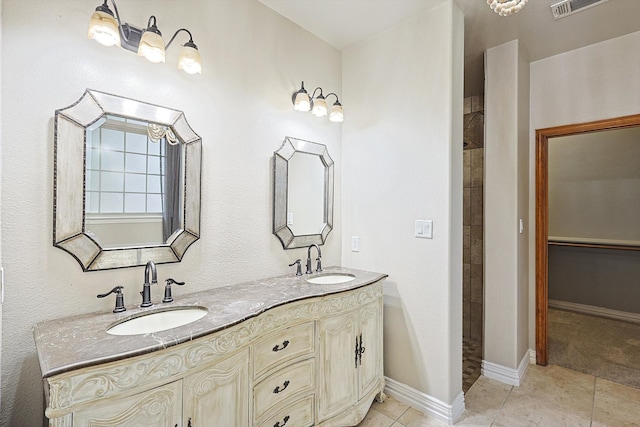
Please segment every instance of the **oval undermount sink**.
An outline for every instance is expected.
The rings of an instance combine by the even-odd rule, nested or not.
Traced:
[[[200,319],[206,315],[208,311],[206,307],[191,306],[186,307],[176,307],[165,310],[159,310],[146,313],[140,315],[118,323],[109,327],[106,332],[112,335],[135,335],[159,332],[188,324]]]
[[[355,275],[344,273],[328,273],[314,276],[307,279],[307,282],[313,284],[340,284],[349,282],[355,279]]]

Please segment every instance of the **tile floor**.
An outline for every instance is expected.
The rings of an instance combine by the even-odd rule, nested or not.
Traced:
[[[482,353],[482,340],[474,339],[467,337],[463,337],[463,370],[462,377],[463,385],[462,389],[465,394],[481,375]]]
[[[640,426],[640,390],[622,385],[590,375],[555,366],[545,367],[530,365],[525,379],[520,387],[510,386],[488,378],[481,376],[465,395],[466,411],[455,426],[490,426],[503,427],[536,426],[553,427],[557,426],[586,427],[623,427]],[[433,417],[423,414],[392,398],[388,397],[383,404],[375,403],[359,427],[422,427],[447,425]]]

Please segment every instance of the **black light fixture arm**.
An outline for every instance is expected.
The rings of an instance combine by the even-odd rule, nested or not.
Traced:
[[[144,31],[150,31],[156,34],[161,35],[161,33],[157,27],[157,21],[155,16],[151,15],[149,18],[148,22],[147,27]]]
[[[178,34],[178,33],[182,31],[186,32],[189,36],[189,41],[184,44],[184,46],[192,47],[197,49],[197,47],[193,41],[192,35],[189,30],[185,29],[186,28],[181,28],[176,31],[169,41],[165,46],[165,49],[168,49],[171,44],[174,40]]]
[[[110,0],[115,13],[111,12],[107,3],[108,0],[104,0],[104,3],[96,8],[96,10],[104,12],[114,16],[117,21],[121,39],[121,46],[126,49],[135,52],[137,52],[142,34],[143,30],[129,24],[122,22],[115,0]]]
[[[336,103],[340,105],[339,99],[337,95],[338,94],[336,94],[332,92],[328,94],[325,97],[325,99],[332,95],[336,97]]]
[[[313,92],[311,97],[309,98],[314,99],[316,98],[316,91],[319,90],[320,90],[320,97],[324,97],[323,94],[322,89],[321,87],[317,87]]]

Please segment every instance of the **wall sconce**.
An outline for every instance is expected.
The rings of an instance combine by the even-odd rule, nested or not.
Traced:
[[[326,99],[331,95],[335,96],[336,100],[329,113],[329,120],[333,122],[343,122],[344,118],[343,113],[343,108],[339,101],[338,96],[333,92],[326,95],[326,97],[323,94],[322,88],[318,87],[315,89],[310,97],[304,86],[304,82],[302,82],[300,90],[293,93],[292,97],[292,101],[294,105],[294,110],[298,111],[307,112],[311,111],[311,113],[317,117],[322,117],[327,116],[327,106]],[[321,92],[316,96],[317,91]]]
[[[185,28],[178,29],[165,46],[162,35],[156,25],[156,18],[152,14],[148,21],[147,28],[141,29],[127,23],[122,23],[115,0],[111,0],[115,13],[108,7],[107,0],[102,4],[97,7],[91,18],[88,30],[88,38],[93,39],[105,46],[117,45],[129,51],[136,52],[139,56],[143,56],[153,63],[165,62],[165,51],[171,44],[179,33],[184,30],[189,36],[189,41],[184,44],[180,52],[177,68],[183,70],[189,74],[201,74],[202,70],[201,59],[197,47],[193,42],[191,33]]]

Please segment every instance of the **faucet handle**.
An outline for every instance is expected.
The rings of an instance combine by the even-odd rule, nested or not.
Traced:
[[[171,289],[171,284],[181,285],[179,286],[185,285],[185,282],[179,282],[171,278],[169,278],[165,280],[166,283],[164,297],[162,301],[164,303],[168,303],[173,301],[173,299]]]
[[[110,291],[104,294],[98,294],[96,298],[104,298],[112,293],[116,293],[116,303],[113,312],[116,313],[127,311],[124,305],[124,296],[122,293],[123,286],[116,286]]]
[[[321,258],[319,255],[317,259],[316,258],[317,264],[316,272],[321,272],[323,271],[322,267]]]
[[[301,259],[298,259],[291,264],[289,264],[289,267],[296,265],[296,276],[300,276],[302,275],[301,268]]]

